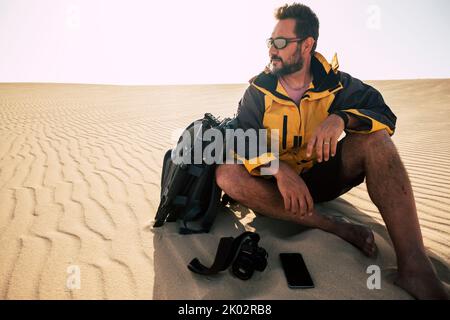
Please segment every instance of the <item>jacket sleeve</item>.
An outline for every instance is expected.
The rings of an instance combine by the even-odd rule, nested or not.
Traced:
[[[340,71],[341,82],[344,88],[338,92],[332,105],[329,110],[330,114],[338,111],[342,111],[350,115],[358,120],[358,125],[351,129],[346,129],[347,132],[370,133],[385,129],[391,136],[395,132],[396,116],[386,104],[381,94],[376,89],[349,75]]]
[[[267,135],[260,135],[259,129],[265,129],[263,123],[264,113],[265,111],[264,94],[257,89],[252,85],[250,85],[245,92],[239,103],[237,114],[237,128],[242,130],[240,133],[236,130],[235,135],[242,137],[242,133],[249,137],[256,137],[256,139],[246,139],[245,148],[238,149],[239,139],[234,139],[237,144],[235,147],[235,153],[237,160],[243,164],[249,173],[256,176],[260,176],[260,167],[278,158],[274,154],[270,152],[270,147],[267,143],[268,139]],[[266,148],[260,148],[260,146],[265,144]],[[264,141],[259,140],[264,139]]]

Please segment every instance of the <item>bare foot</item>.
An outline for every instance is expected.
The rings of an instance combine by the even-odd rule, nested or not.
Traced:
[[[449,294],[443,284],[438,278],[430,261],[426,254],[420,256],[422,257],[415,258],[403,271],[399,271],[397,278],[394,282],[396,285],[402,288],[412,295],[414,298],[422,300],[449,300]]]
[[[449,300],[449,296],[447,291],[443,285],[436,276],[424,275],[399,275],[394,283],[406,291],[410,294],[415,298],[421,300]]]
[[[350,223],[346,222],[339,222],[339,226],[336,235],[347,241],[362,251],[366,256],[371,257],[375,257],[377,253],[377,248],[372,230],[365,226]]]

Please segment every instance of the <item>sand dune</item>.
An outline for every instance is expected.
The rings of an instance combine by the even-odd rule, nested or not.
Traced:
[[[233,114],[246,85],[176,86],[115,86],[60,84],[0,84],[0,299],[164,299],[168,298],[293,299],[311,298],[316,299],[410,299],[409,295],[392,284],[395,262],[395,256],[383,222],[375,206],[371,202],[363,185],[338,199],[319,207],[324,214],[344,215],[353,220],[370,225],[374,229],[380,253],[376,260],[366,258],[350,245],[336,237],[318,230],[305,230],[300,227],[258,216],[240,206],[223,209],[210,235],[178,236],[176,225],[170,224],[159,230],[149,228],[158,205],[161,163],[165,150],[172,146],[172,134],[206,112],[229,117]],[[450,140],[450,80],[419,80],[415,81],[381,81],[372,83],[382,92],[399,119],[395,141],[410,175],[416,198],[425,244],[442,280],[449,285],[450,201]],[[215,277],[204,278],[191,274],[185,266],[195,255],[207,263],[211,260],[220,237],[237,235],[244,230],[255,230],[262,235],[262,244],[271,253],[267,270],[245,283],[233,278],[227,272]],[[304,255],[317,286],[315,290],[297,291],[288,289],[277,256],[281,251],[301,251]],[[373,264],[380,265],[382,272],[382,290],[368,290],[366,268]],[[79,288],[67,284],[76,266],[80,272]]]

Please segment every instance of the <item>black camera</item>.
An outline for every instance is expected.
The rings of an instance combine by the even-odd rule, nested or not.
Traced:
[[[232,273],[237,277],[243,280],[247,280],[251,278],[255,270],[260,272],[264,271],[267,265],[267,261],[268,255],[267,251],[263,248],[258,246],[259,237],[256,233],[257,239],[255,237],[246,239],[242,244],[238,253],[232,265]]]
[[[242,280],[247,280],[251,278],[255,270],[261,272],[265,270],[267,264],[268,252],[263,248],[258,246],[258,244],[260,237],[257,233],[245,232],[236,238],[229,237],[221,238],[220,240],[215,259],[211,267],[207,268],[196,258],[191,261],[188,267],[192,272],[203,275],[211,275],[227,269],[230,265],[232,266],[231,271],[235,276]]]

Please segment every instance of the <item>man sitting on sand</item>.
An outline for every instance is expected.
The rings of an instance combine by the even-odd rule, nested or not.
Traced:
[[[218,166],[216,173],[217,182],[224,192],[237,201],[261,214],[333,233],[357,247],[367,256],[375,256],[376,250],[373,233],[369,228],[324,216],[314,209],[314,204],[335,199],[366,180],[368,193],[384,219],[395,249],[398,265],[398,277],[395,283],[418,299],[447,298],[447,292],[438,278],[425,251],[415,205],[412,188],[406,171],[390,136],[394,133],[396,118],[377,90],[343,72],[339,72],[337,58],[330,64],[315,50],[319,33],[319,20],[309,7],[300,4],[284,5],[276,11],[277,23],[268,42],[270,61],[269,68],[253,79],[239,104],[238,117],[239,128],[245,129],[278,129],[280,145],[279,159],[270,153],[259,154],[255,162],[247,160],[242,164],[226,164]],[[279,169],[273,172],[274,179],[264,179],[259,177],[261,167],[268,168],[271,161],[279,161]],[[337,142],[345,129],[346,137]]]

